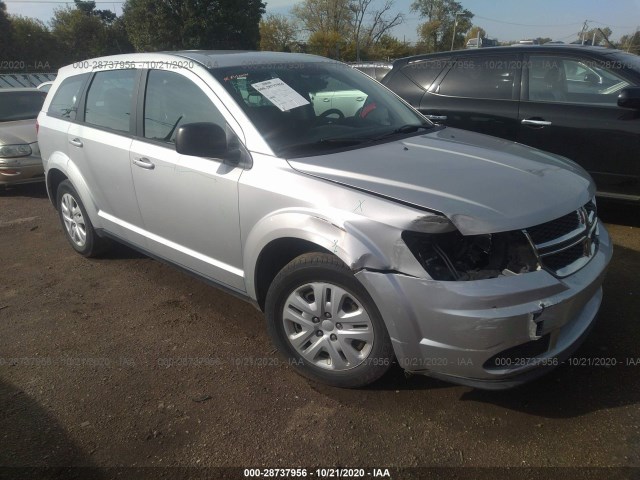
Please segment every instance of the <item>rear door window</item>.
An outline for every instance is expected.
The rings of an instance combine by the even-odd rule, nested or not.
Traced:
[[[528,97],[530,101],[542,102],[571,103],[594,105],[616,105],[619,92],[631,84],[612,69],[605,68],[600,62],[587,58],[573,58],[561,56],[545,56],[531,55],[528,70]]]
[[[113,70],[97,72],[88,90],[85,114],[85,123],[122,132],[130,132],[130,124],[132,98],[136,74],[136,69],[126,69],[122,70]]]
[[[506,55],[504,56],[488,56],[470,57],[458,59],[440,84],[437,93],[446,96],[488,99],[498,99],[509,100],[513,99],[515,75],[521,66],[518,55]]]

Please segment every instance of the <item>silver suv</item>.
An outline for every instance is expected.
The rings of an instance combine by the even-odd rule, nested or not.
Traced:
[[[251,301],[266,314],[268,332],[283,356],[304,376],[336,386],[357,387],[377,380],[395,362],[406,370],[483,388],[505,388],[520,384],[556,366],[574,350],[592,326],[602,298],[602,280],[613,250],[609,236],[597,218],[593,181],[583,169],[566,159],[507,141],[432,124],[382,85],[348,66],[316,56],[271,53],[187,52],[124,55],[87,61],[61,69],[39,117],[39,135],[48,191],[72,248],[87,257],[101,254],[114,239],[168,262]]]

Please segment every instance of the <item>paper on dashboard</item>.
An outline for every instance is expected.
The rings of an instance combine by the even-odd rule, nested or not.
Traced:
[[[251,86],[282,111],[287,111],[304,105],[308,105],[310,102],[279,78],[270,79],[270,80],[254,83]]]

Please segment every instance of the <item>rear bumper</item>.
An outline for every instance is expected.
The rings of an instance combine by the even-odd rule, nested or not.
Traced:
[[[392,340],[399,364],[407,370],[481,388],[493,389],[510,388],[544,374],[567,358],[580,344],[592,327],[602,299],[602,282],[612,254],[612,245],[606,229],[600,224],[600,244],[597,252],[587,265],[569,277],[559,279],[543,271],[486,280],[463,282],[441,282],[391,273],[382,273],[363,270],[356,275],[370,293],[380,310]]]

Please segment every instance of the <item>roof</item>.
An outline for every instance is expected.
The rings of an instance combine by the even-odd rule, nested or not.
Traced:
[[[185,50],[187,51],[165,52],[162,53],[190,59],[199,63],[209,68],[218,68],[222,67],[272,64],[287,63],[305,63],[330,62],[335,62],[337,61],[314,55],[297,53],[277,52],[255,51],[245,51],[229,50],[223,51]]]
[[[627,53],[620,50],[596,46],[564,44],[548,44],[538,45],[517,44],[508,46],[486,47],[479,49],[467,49],[425,54],[402,58],[393,63],[404,63],[441,57],[465,55],[465,56],[495,53],[503,54],[504,53],[525,52],[529,53],[534,52],[540,53],[557,52],[586,52],[599,55],[613,55]]]
[[[142,64],[142,68],[155,68],[154,63],[161,69],[164,64],[168,67],[174,64],[178,67],[183,66],[191,67],[193,65],[184,65],[186,59],[195,65],[209,69],[223,68],[228,67],[275,66],[286,64],[313,63],[323,62],[340,63],[335,60],[313,55],[296,53],[244,51],[223,51],[185,50],[183,51],[137,53],[121,54],[89,59],[62,67],[58,73],[62,77],[87,73],[105,68],[130,68],[135,64]]]

